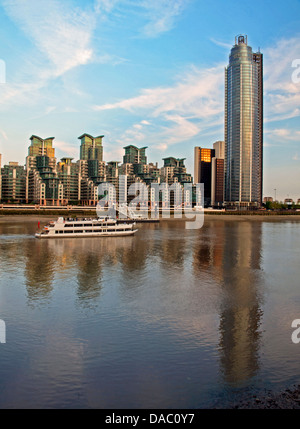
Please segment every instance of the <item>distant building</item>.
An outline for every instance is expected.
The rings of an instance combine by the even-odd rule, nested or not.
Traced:
[[[224,159],[222,159],[214,157],[212,160],[212,171],[211,194],[211,206],[214,207],[222,207],[224,202]]]
[[[11,202],[24,203],[26,200],[26,172],[24,166],[19,166],[17,162],[9,162],[9,164],[4,166],[1,170],[0,177],[1,175],[1,189],[0,193],[2,202],[6,202],[13,203]]]
[[[225,145],[224,141],[218,141],[213,144],[213,148],[215,152],[215,156],[212,158],[211,175],[211,207],[222,207],[224,202],[224,165],[225,149]]]
[[[63,186],[63,199],[62,203],[64,205],[77,203],[80,199],[80,184],[79,163],[72,162],[73,158],[66,157],[61,159],[61,160],[57,165],[57,172],[60,182]]]
[[[94,160],[103,161],[103,151],[102,140],[104,136],[103,135],[95,137],[94,137],[86,133],[77,138],[81,140],[80,151],[80,159],[83,160]]]
[[[147,162],[146,151],[147,147],[137,148],[136,146],[130,145],[125,147],[124,146],[125,151],[125,155],[123,157],[123,164],[147,164]]]
[[[200,183],[204,184],[204,203],[206,207],[211,205],[211,200],[212,194],[211,196],[212,188],[211,189],[212,181],[212,160],[215,156],[215,149],[211,149],[198,147],[195,147],[194,152],[194,184]]]
[[[223,141],[215,141],[217,142],[213,143],[213,148],[215,151],[215,157],[217,158],[224,159],[225,157],[225,142]]]
[[[172,157],[168,157],[163,159],[164,165],[161,169],[161,182],[165,182],[169,184],[172,183],[178,182],[182,184],[187,183],[192,183],[192,176],[186,172],[186,168],[184,162],[185,158],[180,159]]]
[[[26,201],[42,205],[58,205],[62,203],[63,197],[63,186],[60,181],[57,172],[56,165],[55,150],[53,147],[53,143],[54,137],[43,139],[34,135],[30,137],[31,143],[28,149],[28,155],[26,158],[26,171],[27,175],[26,180]]]
[[[294,203],[293,199],[289,198],[287,198],[284,200],[284,204],[289,205],[293,205]]]
[[[269,202],[273,202],[273,198],[271,197],[264,197],[263,202],[264,203]]]
[[[103,148],[102,143],[103,135],[94,137],[86,133],[77,138],[80,140],[80,159],[75,163],[71,157],[64,157],[57,163],[53,144],[55,137],[49,137],[45,139],[35,135],[31,135],[26,160],[26,168],[20,166],[16,163],[10,163],[5,168],[1,168],[1,154],[0,158],[0,200],[4,198],[14,201],[22,201],[23,195],[15,190],[20,189],[12,184],[18,181],[9,182],[8,178],[18,179],[21,183],[25,176],[25,193],[24,202],[42,205],[64,205],[82,203],[80,204],[95,206],[99,200],[98,185],[104,183],[114,184],[114,191],[110,188],[110,200],[128,202],[139,195],[148,200],[147,204],[156,203],[152,198],[154,193],[151,189],[151,185],[165,183],[168,190],[168,185],[173,185],[171,192],[174,197],[173,202],[177,204],[188,190],[184,190],[184,183],[192,184],[193,179],[191,175],[187,173],[183,159],[173,157],[163,158],[164,164],[162,168],[158,168],[158,163],[151,163],[147,164],[146,147],[139,148],[132,145],[126,146],[122,164],[118,161],[111,161],[107,163],[103,160]],[[139,184],[136,188],[139,194],[129,196],[128,191],[132,184]],[[193,201],[193,194],[189,198]]]
[[[54,158],[55,156],[55,150],[53,147],[53,143],[54,137],[49,137],[45,139],[42,139],[42,138],[38,136],[32,135],[31,138],[30,136],[31,144],[28,150],[28,156],[30,157],[34,157],[46,155],[50,158]]]

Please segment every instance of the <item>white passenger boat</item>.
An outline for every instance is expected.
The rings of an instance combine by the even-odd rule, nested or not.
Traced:
[[[133,235],[137,230],[134,223],[125,224],[115,219],[107,217],[91,219],[89,218],[75,218],[77,219],[59,217],[56,221],[51,221],[40,231],[35,234],[35,238],[64,238],[71,237],[69,238],[88,237],[113,236],[122,236]]]

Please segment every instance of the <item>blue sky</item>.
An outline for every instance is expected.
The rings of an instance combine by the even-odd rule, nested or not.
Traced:
[[[3,163],[18,161],[24,165],[31,134],[54,138],[57,158],[72,156],[77,160],[79,156],[79,136],[85,132],[95,135],[104,135],[104,161],[117,160],[122,161],[123,147],[129,144],[148,147],[148,161],[162,163],[162,158],[169,156],[184,157],[189,172],[193,174],[193,150],[194,146],[211,147],[214,141],[224,139],[224,72],[235,36],[240,33],[248,35],[248,42],[255,52],[260,48],[264,56],[265,123],[264,146],[264,196],[274,196],[276,187],[278,198],[300,198],[300,83],[292,81],[292,74],[298,71],[291,66],[293,61],[300,58],[300,0],[273,1],[197,0],[86,0],[0,0],[0,57],[6,64],[6,83],[0,83],[0,151],[3,155]]]

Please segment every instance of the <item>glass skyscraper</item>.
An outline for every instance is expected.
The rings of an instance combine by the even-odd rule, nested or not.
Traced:
[[[260,205],[262,201],[262,177],[263,135],[263,57],[260,52],[254,53],[247,42],[247,36],[239,35],[236,39],[229,58],[229,64],[225,71],[225,202],[241,206],[247,206]]]

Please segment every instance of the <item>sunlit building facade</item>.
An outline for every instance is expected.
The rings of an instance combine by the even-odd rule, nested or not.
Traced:
[[[215,156],[215,149],[204,148],[198,147],[194,147],[194,184],[200,183],[204,184],[204,203],[206,207],[211,205],[211,201],[212,164],[212,160]]]
[[[229,58],[229,64],[225,71],[225,200],[228,205],[233,204],[241,207],[258,206],[262,204],[262,186],[263,110],[263,57],[261,53],[253,53],[247,42],[247,36],[239,35],[236,39]]]
[[[17,162],[9,162],[9,164],[4,166],[1,170],[1,163],[0,166],[0,199],[4,202],[16,202],[21,203],[26,201],[26,172],[23,166],[19,166]]]

